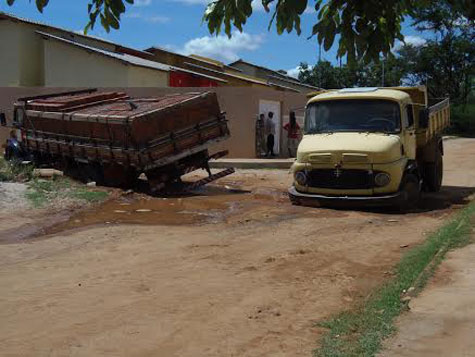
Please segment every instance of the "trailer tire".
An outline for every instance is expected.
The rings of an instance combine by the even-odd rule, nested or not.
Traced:
[[[400,189],[402,193],[401,201],[399,205],[399,209],[403,212],[407,212],[415,208],[420,199],[421,191],[421,187],[419,179],[416,175],[411,173],[407,173],[404,177],[401,184]]]
[[[438,147],[435,157],[435,161],[432,163],[428,163],[425,165],[424,172],[425,186],[429,192],[436,192],[440,191],[442,185],[443,173],[443,162],[442,153]]]
[[[134,187],[137,179],[139,175],[136,169],[132,167],[126,167],[121,165],[115,164],[106,164],[102,166],[102,170],[103,174],[102,176],[103,180],[103,184],[106,186],[126,188],[130,188]]]

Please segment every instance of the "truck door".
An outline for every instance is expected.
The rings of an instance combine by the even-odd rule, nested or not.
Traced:
[[[404,150],[407,157],[411,159],[415,159],[416,155],[416,139],[414,117],[414,109],[412,104],[407,104],[403,113],[403,122],[404,132],[403,136],[404,146]]]

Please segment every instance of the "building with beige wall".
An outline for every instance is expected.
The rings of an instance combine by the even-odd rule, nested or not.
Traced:
[[[287,78],[277,72],[269,70],[249,70],[247,63],[242,69],[238,63],[228,65],[216,60],[195,55],[188,56],[155,47],[142,51],[117,44],[105,40],[0,12],[0,50],[2,54],[0,58],[0,86],[48,86],[61,87],[65,86],[76,87],[86,85],[104,87],[113,86],[136,87],[219,87],[224,86],[239,87],[270,88],[281,91],[299,92],[303,93],[318,89]]]
[[[18,18],[4,13],[0,13],[0,50],[2,54],[0,57],[0,65],[2,69],[0,72],[0,86],[44,86],[44,46],[40,36],[38,36],[37,31],[48,31],[51,35],[61,36],[70,40],[87,45],[112,51],[115,50],[115,45],[107,41],[101,40],[90,36],[86,36],[70,31]]]
[[[44,41],[44,86],[49,87],[54,86],[69,87],[168,87],[170,67],[156,62],[133,58],[133,56],[111,52],[88,46],[44,33],[39,33]]]
[[[276,83],[244,73],[241,69],[235,68],[215,60],[193,55],[187,56],[160,49],[152,49],[141,51],[55,27],[0,13],[0,67],[0,113],[5,113],[8,121],[11,125],[13,103],[20,97],[95,87],[105,90],[115,89],[128,92],[132,96],[157,96],[169,93],[212,90],[217,92],[222,110],[227,112],[232,137],[221,147],[230,150],[230,157],[256,157],[255,136],[256,120],[261,113],[266,114],[270,111],[276,113],[275,120],[277,131],[278,152],[285,156],[286,151],[286,138],[282,127],[288,119],[288,111],[304,108],[306,97],[300,90]],[[0,143],[4,142],[7,130],[0,128]]]
[[[178,76],[193,80],[203,86],[215,86],[228,83],[214,76],[172,66],[155,61],[151,53],[126,47],[104,40],[48,25],[35,22],[0,12],[0,50],[2,54],[0,58],[0,86],[20,86],[77,87],[88,86],[109,87],[113,86],[134,87],[170,87],[172,76]]]

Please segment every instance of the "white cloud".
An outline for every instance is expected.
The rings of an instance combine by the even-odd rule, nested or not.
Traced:
[[[138,7],[145,6],[149,6],[152,2],[152,0],[135,0],[134,3],[135,6],[140,6]]]
[[[308,5],[304,12],[304,14],[316,14],[315,7],[313,6]]]
[[[168,23],[171,19],[165,16],[149,14],[145,14],[138,12],[129,12],[124,15],[125,18],[134,19],[139,19],[146,22],[155,24],[159,24]]]
[[[253,51],[258,49],[264,41],[264,37],[261,35],[257,35],[249,34],[244,32],[242,33],[234,31],[231,38],[223,35],[215,36],[206,36],[193,39],[184,44],[183,48],[177,48],[173,46],[166,46],[169,48],[173,48],[180,53],[187,55],[194,54],[221,60],[225,62],[231,62],[239,59],[239,53],[243,51]]]
[[[300,65],[296,67],[291,69],[287,70],[287,74],[290,76],[298,79],[298,75],[299,75],[301,69]],[[313,66],[310,66],[309,64],[308,69],[311,70],[312,70]]]
[[[300,66],[297,66],[297,67],[287,70],[287,74],[292,77],[297,78],[298,78],[298,76],[300,72]]]
[[[418,36],[406,35],[408,36],[404,36],[404,43],[401,41],[396,41],[394,48],[396,50],[400,49],[404,44],[411,45],[417,47],[425,45],[427,41],[423,38]]]

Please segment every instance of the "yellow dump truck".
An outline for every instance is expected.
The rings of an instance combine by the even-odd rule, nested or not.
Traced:
[[[426,87],[415,87],[369,88],[353,88],[321,92],[310,99],[307,104],[305,116],[304,135],[298,149],[296,161],[293,165],[294,184],[289,190],[290,199],[295,204],[304,204],[310,201],[318,201],[323,204],[334,203],[355,203],[359,205],[397,205],[403,208],[411,207],[417,203],[422,190],[435,192],[441,189],[443,170],[443,149],[442,132],[450,123],[449,99],[445,99],[429,106]]]

